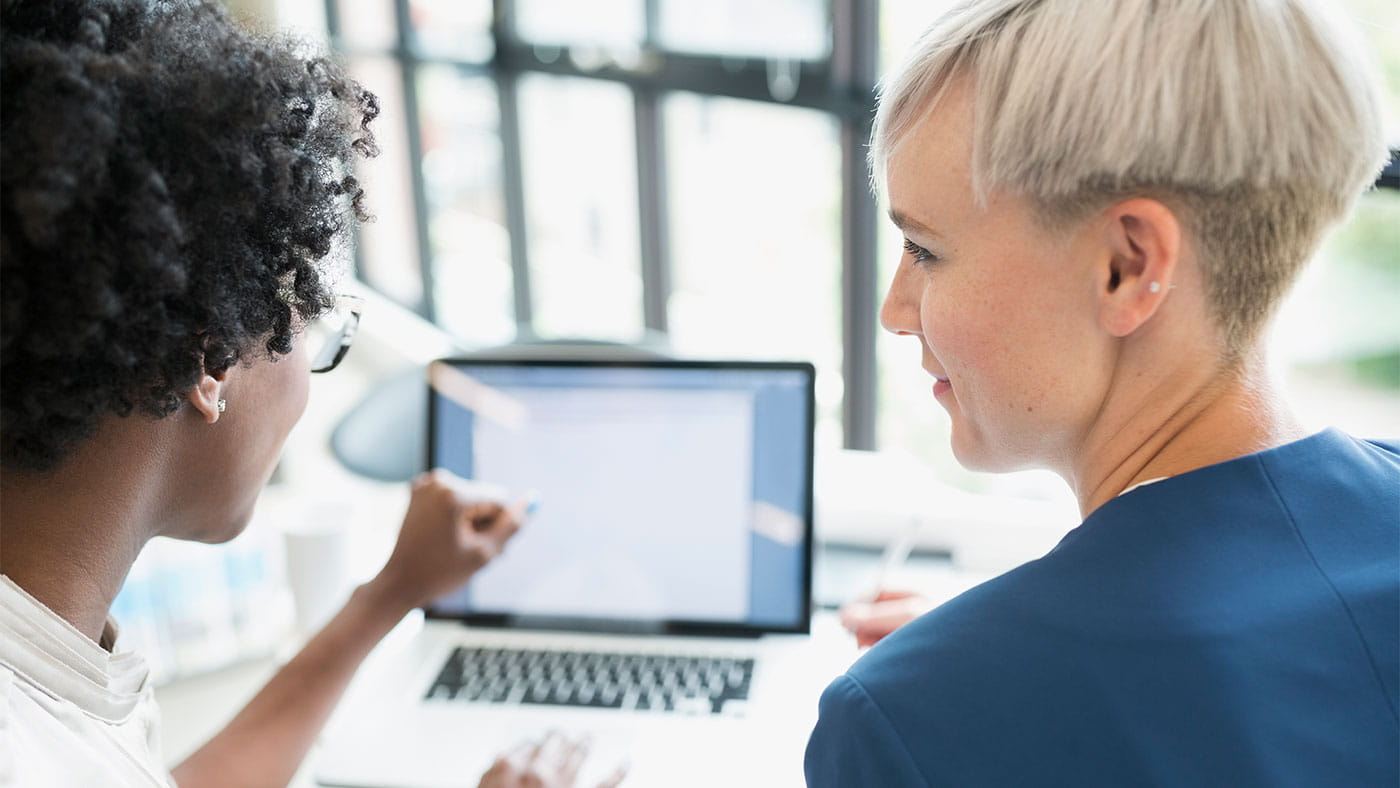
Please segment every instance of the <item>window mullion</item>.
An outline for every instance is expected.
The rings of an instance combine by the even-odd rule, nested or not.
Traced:
[[[417,254],[422,282],[422,298],[417,310],[429,321],[435,320],[433,254],[430,230],[427,192],[423,169],[423,148],[417,86],[417,60],[411,44],[411,22],[408,9],[408,0],[395,0],[394,4],[398,31],[396,47],[402,81],[407,146],[410,166],[410,180],[413,203],[413,221],[416,238]]]
[[[638,177],[638,197],[643,296],[644,325],[649,330],[664,333],[668,330],[667,309],[671,288],[671,264],[669,252],[669,217],[667,203],[664,122],[661,111],[659,91],[647,88],[638,88],[634,90]]]
[[[874,449],[876,444],[876,406],[878,390],[876,354],[877,294],[876,239],[876,204],[868,186],[868,171],[864,153],[869,140],[872,118],[868,112],[841,114],[842,184],[842,239],[843,359],[844,396],[843,401],[844,445],[850,449]],[[833,43],[832,72],[835,90],[873,108],[873,97],[869,97],[876,78],[877,58],[878,4],[864,0],[833,0]]]
[[[509,239],[513,286],[513,304],[518,336],[529,337],[534,335],[532,295],[529,264],[518,92],[519,64],[515,62],[510,44],[513,40],[511,0],[494,0],[492,34],[494,49],[492,70],[498,98],[500,122],[499,131],[502,149],[502,181],[506,226]]]

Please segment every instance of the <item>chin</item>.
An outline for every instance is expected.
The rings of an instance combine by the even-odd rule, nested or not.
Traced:
[[[248,523],[246,520],[237,524],[225,531],[217,534],[213,538],[209,539],[199,540],[209,544],[221,544],[229,542],[243,533],[246,529]]]
[[[250,508],[237,516],[216,525],[211,523],[202,529],[183,535],[177,535],[175,538],[208,544],[221,544],[231,541],[245,531],[251,519],[252,509]]]
[[[1019,454],[1007,446],[988,441],[985,436],[979,433],[969,434],[970,430],[958,428],[955,424],[952,433],[950,444],[955,458],[962,467],[970,471],[994,473],[1004,473],[1024,470],[1041,466]]]

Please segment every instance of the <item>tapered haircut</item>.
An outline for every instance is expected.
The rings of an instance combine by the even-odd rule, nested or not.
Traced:
[[[1237,356],[1249,348],[1303,265],[1313,254],[1325,229],[1345,217],[1387,160],[1377,73],[1354,29],[1322,0],[970,0],[955,5],[924,34],[904,64],[883,84],[869,158],[878,189],[892,153],[921,119],[934,110],[950,83],[966,78],[973,95],[973,189],[979,202],[995,189],[1027,196],[1047,225],[1063,225],[1133,195],[1160,199],[1179,214],[1198,253],[1226,355]]]

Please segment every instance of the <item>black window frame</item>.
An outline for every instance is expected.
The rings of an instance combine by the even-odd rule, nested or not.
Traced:
[[[371,55],[392,57],[401,73],[417,260],[422,279],[422,301],[405,305],[435,323],[433,251],[430,236],[416,74],[423,66],[449,65],[468,75],[492,79],[497,91],[502,152],[502,188],[511,260],[514,316],[519,339],[532,338],[534,307],[531,285],[517,87],[522,76],[540,74],[602,80],[627,86],[634,99],[643,326],[662,335],[668,330],[667,302],[672,288],[664,117],[660,105],[666,93],[676,91],[807,108],[828,114],[838,123],[841,154],[841,239],[843,432],[846,449],[876,448],[878,284],[876,203],[869,187],[866,153],[875,111],[879,48],[879,3],[872,0],[827,0],[832,44],[825,59],[790,61],[799,70],[796,91],[791,97],[777,98],[770,89],[767,62],[764,58],[679,52],[663,48],[659,41],[660,0],[644,0],[645,30],[638,67],[628,68],[612,63],[585,70],[559,52],[567,47],[542,47],[515,36],[514,0],[493,0],[492,57],[484,64],[419,49],[413,39],[408,0],[379,0],[392,3],[396,27],[392,49],[360,49],[346,42],[340,32],[338,0],[325,0],[327,26],[333,49],[344,56]],[[1400,190],[1400,149],[1394,149],[1376,187]],[[355,271],[363,280],[364,268],[360,244],[356,245]]]

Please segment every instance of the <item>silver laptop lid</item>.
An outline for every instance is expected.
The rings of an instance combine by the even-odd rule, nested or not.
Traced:
[[[512,496],[538,489],[542,505],[505,552],[466,586],[430,604],[427,615],[485,625],[596,631],[731,635],[809,631],[812,572],[813,367],[808,363],[687,361],[493,361],[454,359],[435,363],[429,392],[428,465],[503,486]]]

